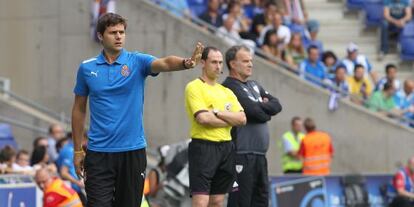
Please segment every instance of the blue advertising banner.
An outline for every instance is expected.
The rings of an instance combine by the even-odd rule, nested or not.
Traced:
[[[0,207],[37,207],[37,192],[36,185],[33,180],[30,176],[12,175],[5,175],[0,177]]]
[[[345,207],[345,197],[343,184],[341,184],[341,180],[344,176],[307,177],[302,176],[283,176],[271,177],[270,193],[271,203],[271,207]],[[365,188],[368,194],[368,198],[370,207],[381,207],[386,206],[386,200],[381,193],[380,189],[389,183],[392,179],[392,175],[363,175],[365,186]]]

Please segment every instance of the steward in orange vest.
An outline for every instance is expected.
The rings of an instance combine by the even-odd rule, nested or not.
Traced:
[[[35,180],[44,193],[43,202],[43,207],[82,207],[81,201],[77,193],[70,186],[65,184],[61,179],[52,177],[47,169],[44,168],[37,171],[35,176]]]
[[[307,118],[304,123],[304,126],[307,132],[301,143],[301,145],[298,154],[302,157],[303,161],[303,174],[306,175],[321,176],[330,174],[330,166],[334,151],[330,136],[326,132],[316,131],[316,126],[313,120],[309,118]]]

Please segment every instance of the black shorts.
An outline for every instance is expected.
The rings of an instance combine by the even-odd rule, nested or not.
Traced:
[[[235,154],[233,143],[229,141],[227,142],[218,142],[206,141],[198,139],[192,139],[189,145],[188,151],[189,163],[189,171],[190,191],[191,195],[201,194],[208,195],[227,194],[231,189],[235,180],[235,170],[234,166],[235,162],[234,158]]]
[[[264,155],[246,154],[236,154],[236,164],[235,166],[237,174],[238,191],[232,192],[229,194],[228,203],[228,207],[267,207],[269,203],[269,182],[267,164],[267,160]]]
[[[85,170],[85,188],[87,196],[87,207],[116,207],[120,206],[125,207],[135,207],[140,206],[143,193],[143,189],[145,177],[146,161],[146,153],[145,149],[141,149],[131,151],[111,153],[103,152],[96,152],[87,150],[84,164]]]

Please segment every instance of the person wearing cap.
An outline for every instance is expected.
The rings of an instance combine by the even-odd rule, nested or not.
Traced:
[[[370,75],[370,76],[373,81],[373,82],[377,82],[377,78],[376,74],[372,71],[372,66],[366,56],[362,54],[359,54],[359,49],[358,45],[352,42],[348,44],[347,51],[347,57],[346,57],[342,60],[342,64],[344,64],[347,70],[347,74],[350,76],[354,76],[354,69],[356,64],[361,64],[365,69],[365,75]]]
[[[414,157],[412,157],[407,161],[407,166],[401,167],[393,177],[391,185],[388,185],[387,191],[387,195],[392,198],[391,207],[409,207],[414,206],[414,187],[413,183],[414,179]]]
[[[381,26],[381,54],[387,54],[389,49],[389,42],[388,40],[390,31],[397,32],[395,33],[399,34],[407,23],[412,20],[412,15],[410,5],[410,0],[383,0],[384,6],[383,12],[384,16],[384,19]]]

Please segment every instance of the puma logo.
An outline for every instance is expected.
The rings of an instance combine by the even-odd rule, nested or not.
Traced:
[[[91,71],[90,74],[96,77],[98,77],[98,71],[94,72],[95,71]]]

